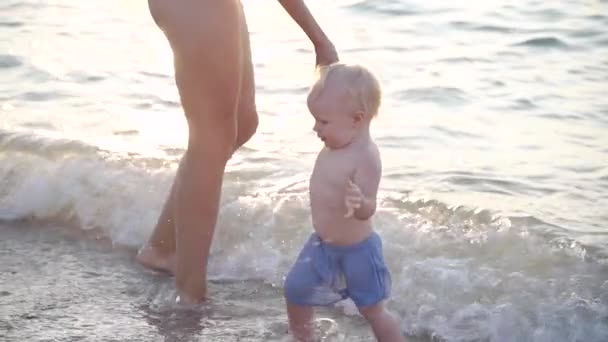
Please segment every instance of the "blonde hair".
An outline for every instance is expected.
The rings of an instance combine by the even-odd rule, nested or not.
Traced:
[[[377,116],[381,103],[381,99],[382,93],[380,83],[374,74],[368,69],[362,65],[354,64],[335,63],[327,66],[322,66],[317,69],[317,78],[311,88],[308,97],[312,98],[320,95],[327,82],[336,79],[351,97],[365,114],[373,118]]]

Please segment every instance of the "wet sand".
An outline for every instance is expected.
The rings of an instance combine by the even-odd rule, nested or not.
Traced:
[[[80,229],[28,223],[0,223],[0,335],[4,341],[285,341],[287,326],[280,288],[254,281],[212,281],[209,285],[210,301],[193,309],[174,305],[175,292],[171,276],[148,271],[134,261],[135,250],[114,245],[94,232],[83,233]],[[343,315],[338,309],[320,309],[318,317],[332,317],[338,329],[332,329],[327,321],[319,323],[319,330],[325,333],[324,341],[373,341],[372,337],[365,323],[360,317]]]

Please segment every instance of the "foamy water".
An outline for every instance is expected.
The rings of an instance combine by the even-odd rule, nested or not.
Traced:
[[[571,1],[558,4],[527,1],[448,2],[370,1],[308,2],[338,47],[344,60],[367,63],[379,73],[386,98],[379,118],[372,127],[383,154],[385,173],[381,188],[381,205],[374,222],[385,241],[386,255],[395,279],[391,307],[399,314],[404,331],[414,336],[432,336],[450,341],[605,341],[608,337],[608,134],[608,101],[603,97],[608,81],[608,4],[604,1]],[[173,81],[169,49],[148,15],[145,3],[57,0],[52,5],[34,1],[9,0],[0,5],[0,219],[18,224],[22,219],[100,230],[119,246],[139,247],[149,235],[171,182],[187,136]],[[246,2],[256,70],[261,125],[257,135],[229,164],[209,273],[213,280],[258,280],[278,286],[310,230],[307,181],[319,144],[311,130],[312,123],[304,103],[314,58],[305,37],[274,2]]]

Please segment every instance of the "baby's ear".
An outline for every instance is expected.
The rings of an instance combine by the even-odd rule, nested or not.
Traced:
[[[359,110],[353,114],[353,116],[354,122],[358,124],[359,123],[361,123],[364,119],[365,117],[365,113],[363,111]]]

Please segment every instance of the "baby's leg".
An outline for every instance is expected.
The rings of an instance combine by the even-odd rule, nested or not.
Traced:
[[[359,250],[347,254],[343,261],[343,268],[346,279],[347,286],[350,296],[358,307],[360,312],[370,324],[378,341],[383,342],[396,342],[405,341],[400,331],[399,324],[396,318],[385,309],[384,301],[390,295],[391,281],[391,274],[385,264],[382,248],[382,242],[378,234],[373,234]]]
[[[313,322],[314,309],[310,306],[301,306],[292,304],[287,301],[287,311],[289,322],[289,330],[291,335],[299,342],[310,342],[314,341],[314,331]]]
[[[370,306],[358,308],[360,312],[370,324],[376,338],[380,342],[404,342],[405,340],[400,330],[399,323],[395,316],[388,311],[385,307],[384,302],[380,302],[380,303]]]
[[[314,336],[313,321],[312,323],[314,311],[313,305],[322,303],[315,303],[314,299],[315,288],[319,288],[323,282],[316,274],[314,267],[315,253],[317,248],[320,248],[317,240],[313,234],[311,236],[302,249],[293,265],[285,278],[284,287],[284,296],[286,300],[290,334],[298,341],[313,341]]]
[[[312,323],[314,311],[308,300],[311,296],[314,287],[319,285],[320,281],[314,275],[310,259],[307,256],[310,250],[310,243],[307,243],[285,279],[284,288],[284,295],[286,300],[290,334],[298,341],[313,341],[314,333]]]

